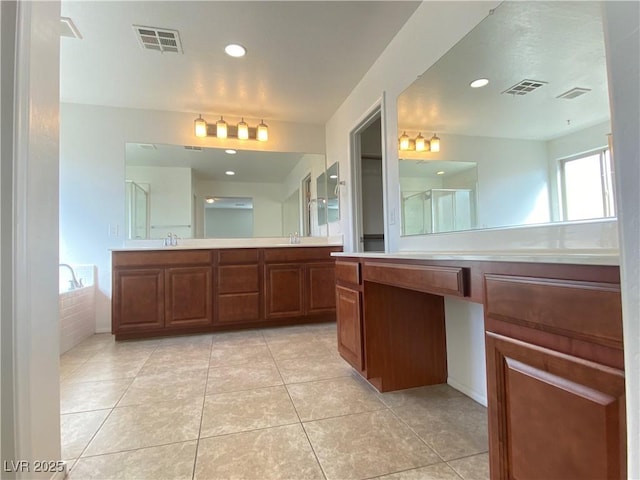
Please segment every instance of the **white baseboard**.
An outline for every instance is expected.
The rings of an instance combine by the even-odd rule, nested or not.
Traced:
[[[458,382],[454,379],[448,376],[447,384],[471,398],[482,405],[486,407],[487,405],[487,400],[486,393],[480,393],[473,391],[466,386]]]
[[[106,328],[102,329],[96,329],[95,333],[97,334],[100,333],[111,333],[111,329],[109,328]]]

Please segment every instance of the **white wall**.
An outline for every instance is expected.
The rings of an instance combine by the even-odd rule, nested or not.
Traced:
[[[150,238],[164,238],[169,233],[174,234],[181,238],[189,238],[193,237],[192,214],[192,172],[190,168],[178,167],[163,167],[127,166],[125,170],[125,179],[149,185],[149,210]]]
[[[613,133],[613,154],[617,172],[616,179],[618,212],[620,225],[621,266],[626,392],[627,432],[627,474],[630,479],[640,479],[640,390],[640,255],[640,191],[637,187],[640,183],[640,25],[640,2],[604,2],[604,24]]]
[[[75,264],[96,264],[98,271],[96,302],[97,307],[96,324],[97,331],[110,331],[111,325],[110,299],[111,295],[111,255],[109,249],[123,246],[125,213],[125,143],[130,142],[219,147],[246,148],[246,144],[234,139],[196,138],[193,132],[193,121],[197,114],[95,106],[63,103],[60,107],[60,262]],[[324,153],[325,143],[324,128],[318,125],[298,124],[269,121],[270,137],[269,142],[251,142],[251,149],[268,151]],[[119,227],[119,235],[112,235],[115,226]],[[109,200],[96,202],[96,198]]]
[[[13,412],[5,410],[5,397],[2,401],[3,459],[29,461],[33,467],[35,460],[60,460],[60,456],[58,306],[58,170],[59,28],[60,2],[21,2],[7,7],[2,1],[2,107],[3,187],[12,182],[12,187],[2,191],[2,241],[2,291],[3,299],[2,326],[3,340],[2,393],[10,395],[13,401]],[[5,56],[7,35],[17,33],[15,55]],[[8,322],[14,329],[8,341],[14,352],[5,351],[5,327]],[[15,66],[15,92],[7,91],[5,82]],[[18,473],[17,478],[50,478],[51,473]],[[5,179],[5,163],[12,163],[13,178]],[[12,296],[12,308],[8,313],[4,309],[7,292]],[[12,354],[12,371],[5,370],[6,354]],[[5,140],[12,139],[13,151],[5,152]],[[4,256],[7,252],[11,253],[10,261]],[[10,450],[15,440],[15,451]]]
[[[253,210],[248,209],[205,208],[205,230],[206,238],[249,238],[253,237],[253,223],[254,217]]]

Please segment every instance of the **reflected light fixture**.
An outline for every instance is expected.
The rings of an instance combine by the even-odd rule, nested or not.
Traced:
[[[206,197],[205,202],[208,204],[213,204],[215,202],[215,198],[213,197]]]
[[[268,127],[264,122],[262,119],[261,122],[257,127],[257,140],[262,141],[267,141],[268,139]]]
[[[231,176],[235,175],[235,172],[230,170],[226,171],[225,170],[225,174]]]
[[[419,133],[415,140],[415,151],[421,152],[426,150],[425,141],[424,137]]]
[[[194,121],[194,131],[196,137],[201,137],[213,136],[221,139],[232,138],[240,140],[251,140],[268,141],[268,126],[261,119],[261,123],[254,128],[249,126],[243,119],[236,125],[227,123],[222,116],[215,124],[209,125],[200,115]]]
[[[400,150],[409,150],[410,146],[410,143],[409,138],[406,133],[404,131],[399,140],[400,144]]]
[[[442,171],[437,171],[436,174],[439,175],[444,175],[445,173],[445,171],[444,171],[440,170]]]
[[[200,114],[199,117],[194,121],[195,135],[197,137],[206,137],[207,135],[207,126],[206,122],[202,117]]]
[[[236,154],[237,152],[236,150],[232,149],[227,149],[226,148],[225,153],[232,155]]]
[[[435,132],[433,136],[430,140],[430,151],[433,152],[439,152],[440,150],[440,138],[436,136]]]
[[[222,116],[221,117],[216,123],[216,135],[217,137],[222,139],[227,138],[228,126],[226,122],[224,120]]]

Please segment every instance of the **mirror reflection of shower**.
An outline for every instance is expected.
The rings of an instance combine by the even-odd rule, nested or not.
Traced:
[[[150,228],[149,221],[149,185],[126,180],[125,187],[126,219],[127,235],[127,239],[142,239],[149,238],[149,232]]]
[[[412,235],[445,232],[475,229],[476,220],[474,194],[473,189],[430,189],[405,197],[402,201],[403,235]]]

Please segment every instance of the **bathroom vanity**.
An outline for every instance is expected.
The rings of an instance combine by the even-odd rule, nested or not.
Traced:
[[[297,246],[207,248],[181,247],[150,249],[121,249],[112,251],[113,286],[112,295],[112,331],[117,340],[146,337],[197,333],[264,326],[288,325],[335,320],[334,261],[330,253],[342,251],[341,246]]]
[[[450,296],[483,304],[486,354],[491,478],[626,478],[625,386],[619,270],[617,255],[451,255],[398,253],[394,254],[336,254],[336,286],[339,350],[342,356],[381,392],[447,382],[444,296]]]

